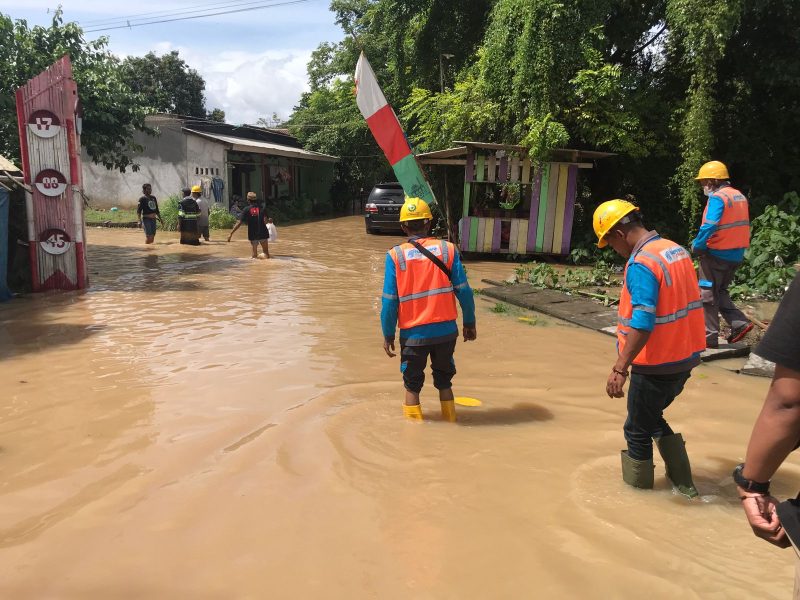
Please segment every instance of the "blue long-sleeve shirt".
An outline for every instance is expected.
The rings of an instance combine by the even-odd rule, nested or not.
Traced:
[[[385,263],[385,269],[381,315],[381,322],[384,339],[394,339],[397,325],[399,308],[399,299],[395,263],[387,252]],[[413,346],[428,345],[446,342],[458,338],[458,329],[456,320],[421,325],[414,327],[400,330],[400,341],[402,345]],[[464,326],[472,326],[476,324],[474,297],[460,258],[460,254],[456,253],[451,269],[454,292],[461,307],[462,313],[462,321]],[[412,236],[412,241],[421,238]]]
[[[725,250],[715,249],[708,248],[707,244],[710,237],[714,234],[723,215],[724,209],[724,200],[718,196],[711,194],[708,200],[708,205],[705,218],[692,245],[693,252],[706,251],[711,255],[726,261],[739,263],[743,261],[745,252],[745,248],[737,248]]]

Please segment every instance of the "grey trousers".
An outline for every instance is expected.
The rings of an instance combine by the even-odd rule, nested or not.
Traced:
[[[739,328],[748,323],[749,319],[732,303],[728,290],[739,264],[723,260],[708,254],[702,254],[699,260],[699,282],[705,317],[706,341],[707,345],[714,346],[718,345],[719,329],[719,314],[734,329]]]

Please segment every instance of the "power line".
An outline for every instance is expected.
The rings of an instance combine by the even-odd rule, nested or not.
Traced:
[[[145,25],[150,25],[208,17],[245,12],[249,11],[305,3],[313,0],[288,0],[283,2],[277,2],[263,5],[244,8],[234,9],[190,16],[185,16],[155,20],[139,23],[134,23],[128,22],[125,24],[106,27],[100,27],[84,30],[84,33],[92,33],[117,29],[137,27]]]
[[[167,17],[180,15],[192,12],[203,11],[222,8],[231,8],[243,5],[260,4],[266,0],[221,0],[208,4],[199,5],[194,7],[188,6],[177,9],[170,9],[140,13],[116,17],[108,17],[100,19],[95,19],[79,22],[82,27],[96,28],[102,26],[109,26],[117,24],[126,24],[130,21],[135,21]]]

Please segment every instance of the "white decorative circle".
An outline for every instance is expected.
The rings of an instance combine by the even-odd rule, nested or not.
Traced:
[[[53,112],[46,110],[37,110],[31,114],[28,120],[28,126],[30,131],[36,136],[42,138],[51,138],[56,136],[61,130],[61,126],[59,118]]]
[[[66,253],[71,247],[72,243],[69,236],[64,230],[53,228],[45,231],[41,234],[39,244],[42,249],[49,254],[54,255],[60,255]]]
[[[61,196],[66,191],[67,185],[67,181],[64,175],[58,171],[53,169],[45,169],[37,174],[34,184],[39,192],[46,196],[53,197]]]

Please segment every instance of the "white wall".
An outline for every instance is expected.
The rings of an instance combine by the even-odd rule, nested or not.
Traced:
[[[223,179],[225,186],[223,192],[222,202],[226,207],[229,190],[228,185],[229,179],[225,162],[225,146],[219,142],[215,142],[203,137],[189,133],[186,137],[186,175],[189,185],[200,185],[203,179],[217,176]],[[210,202],[214,202],[214,197],[211,193]]]
[[[91,206],[99,208],[108,208],[114,206],[121,208],[132,208],[136,206],[142,193],[142,185],[149,182],[153,187],[153,193],[160,201],[174,194],[180,194],[181,189],[187,182],[188,167],[186,161],[187,136],[181,131],[181,125],[179,121],[158,122],[160,134],[156,136],[151,136],[140,133],[135,134],[135,141],[144,147],[143,152],[132,157],[133,161],[139,164],[139,170],[135,172],[128,168],[125,173],[107,169],[102,165],[94,164],[82,148],[83,179],[84,193],[88,196]]]

